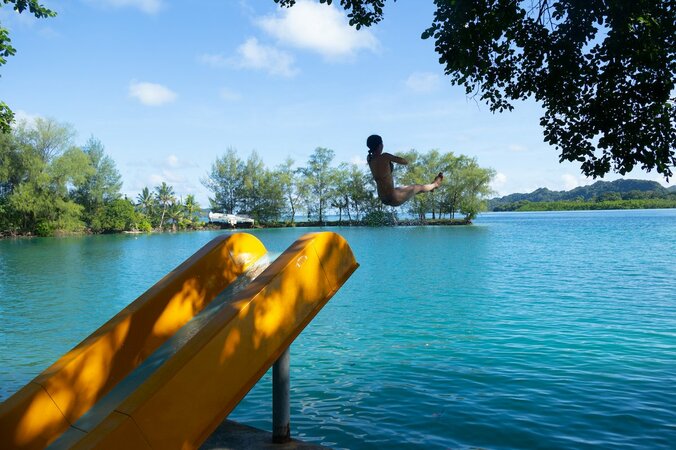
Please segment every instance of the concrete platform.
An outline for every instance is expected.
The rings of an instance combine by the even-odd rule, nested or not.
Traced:
[[[329,448],[296,440],[281,444],[276,444],[272,442],[272,433],[249,426],[237,423],[229,420],[225,420],[201,447],[201,450],[234,450],[247,449],[292,450],[298,449],[305,450],[325,450]]]

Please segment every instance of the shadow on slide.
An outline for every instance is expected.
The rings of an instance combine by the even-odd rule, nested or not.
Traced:
[[[54,448],[196,448],[209,436],[356,269],[358,265],[347,242],[334,232],[306,233],[260,273],[266,250],[257,238],[243,232],[214,239],[58,361],[0,405],[0,440],[5,448],[43,448],[52,443]]]

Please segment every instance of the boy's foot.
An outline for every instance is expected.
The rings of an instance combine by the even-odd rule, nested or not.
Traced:
[[[437,187],[438,188],[440,186],[443,179],[443,173],[440,172],[434,179],[434,180],[431,184],[435,186],[429,191],[431,192],[435,191]]]

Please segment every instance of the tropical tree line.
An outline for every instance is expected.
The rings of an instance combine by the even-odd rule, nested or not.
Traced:
[[[608,210],[631,209],[659,209],[676,208],[676,194],[664,198],[645,198],[606,200],[586,201],[581,199],[565,201],[539,202],[523,201],[501,206],[494,211],[517,211],[521,212],[530,211],[562,211],[585,210]]]
[[[635,190],[626,192],[606,192],[588,199],[580,197],[570,200],[546,201],[535,201],[523,200],[497,205],[492,209],[497,212],[516,211],[555,211],[578,210],[636,209],[653,209],[676,208],[676,192],[660,191],[642,191]]]
[[[151,191],[146,187],[139,196],[137,203],[123,197],[120,192],[122,181],[114,161],[105,153],[103,144],[92,136],[82,147],[74,144],[75,133],[71,126],[48,119],[39,118],[29,124],[26,120],[13,127],[10,133],[0,134],[0,235],[35,235],[46,236],[58,233],[85,232],[115,232],[137,230],[192,228],[200,226],[198,214],[200,208],[192,195],[178,200],[172,188],[164,183]]]
[[[176,196],[173,186],[163,182],[152,190],[147,187],[143,188],[136,198],[135,210],[146,222],[144,230],[154,229],[161,230],[169,229],[173,231],[191,229],[197,229],[203,226],[200,216],[201,207],[191,193],[184,198]]]
[[[93,136],[80,146],[74,144],[75,133],[71,126],[51,119],[39,118],[31,122],[21,121],[7,134],[0,134],[0,235],[33,235],[48,236],[56,233],[137,231],[195,229],[201,227],[200,206],[192,194],[180,198],[166,182],[152,188],[145,187],[135,200],[121,195],[122,180],[114,161],[106,154],[102,143]],[[202,182],[214,194],[210,199],[211,209],[218,212],[245,214],[264,224],[286,221],[292,223],[303,214],[308,219],[324,223],[328,214],[337,214],[340,222],[382,223],[383,218],[392,218],[397,210],[421,218],[454,218],[458,212],[468,221],[484,208],[493,171],[479,166],[475,159],[434,150],[422,154],[414,150],[402,154],[411,164],[397,168],[394,175],[397,184],[429,183],[439,171],[446,174],[444,184],[433,193],[417,196],[398,210],[385,207],[377,198],[375,185],[365,164],[333,164],[335,153],[330,148],[316,148],[303,167],[297,167],[290,157],[273,169],[267,168],[255,151],[244,160],[231,148],[216,160]]]
[[[339,221],[371,223],[376,217],[390,216],[397,210],[386,207],[377,199],[375,184],[365,164],[332,164],[336,153],[332,149],[317,147],[304,166],[296,167],[294,159],[288,158],[280,165],[271,169],[266,167],[255,151],[243,160],[234,149],[229,149],[213,163],[209,172],[202,182],[211,192],[210,206],[213,211],[234,214],[246,214],[261,223],[286,221],[293,225],[298,217],[303,217],[325,223],[327,214],[337,214]],[[457,213],[463,214],[463,220],[470,220],[486,207],[486,198],[491,192],[489,185],[494,174],[493,170],[480,167],[474,158],[433,150],[423,153],[413,150],[398,154],[409,161],[408,165],[397,168],[394,173],[396,184],[429,184],[438,172],[444,172],[445,180],[441,187],[431,193],[417,196],[399,209],[422,220],[429,218],[456,218]]]

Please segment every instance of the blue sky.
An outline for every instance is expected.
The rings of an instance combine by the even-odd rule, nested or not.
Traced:
[[[543,142],[539,106],[533,102],[520,103],[512,113],[492,114],[486,106],[466,97],[462,87],[452,86],[444,75],[432,42],[420,40],[420,35],[433,19],[433,1],[388,2],[383,23],[358,32],[348,26],[343,9],[302,0],[293,9],[280,9],[272,0],[182,1],[158,0],[68,0],[43,2],[58,12],[57,18],[36,20],[27,14],[18,15],[6,6],[0,9],[0,22],[8,29],[17,52],[0,71],[0,98],[11,106],[19,118],[48,117],[71,124],[78,133],[76,143],[83,144],[90,135],[100,139],[123,177],[123,192],[134,199],[143,186],[153,187],[164,181],[174,186],[177,195],[194,194],[205,207],[209,193],[200,182],[216,158],[233,147],[244,160],[254,149],[271,169],[289,156],[302,166],[317,146],[335,150],[335,162],[365,163],[367,135],[381,134],[388,152],[437,149],[476,157],[480,164],[498,172],[492,188],[501,195],[544,187],[560,190],[591,183],[574,163],[558,163],[558,152]],[[627,178],[652,179],[668,185],[658,174],[633,171]],[[620,178],[610,174],[605,180]]]

